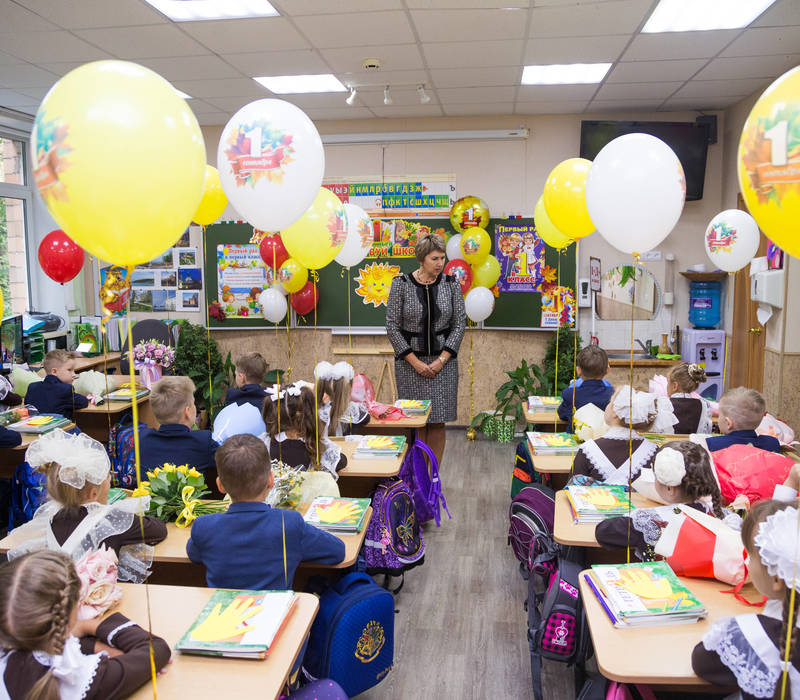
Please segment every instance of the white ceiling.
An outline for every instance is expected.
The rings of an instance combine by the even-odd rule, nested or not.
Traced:
[[[224,124],[241,105],[272,94],[250,78],[254,76],[332,72],[346,85],[360,88],[354,107],[344,104],[346,93],[282,96],[300,106],[314,119],[574,113],[619,110],[723,109],[757,90],[800,61],[800,0],[779,0],[746,29],[662,34],[639,34],[657,0],[271,0],[281,17],[221,21],[173,23],[141,0],[0,0],[0,106],[32,114],[49,87],[61,76],[86,61],[113,58],[134,60],[155,70],[194,98],[189,101],[201,124]],[[529,63],[614,62],[611,70],[600,85],[520,86],[522,67]],[[379,58],[383,67],[377,73],[363,70],[364,58]],[[424,83],[432,102],[422,106],[414,87]],[[383,87],[390,84],[394,105],[383,105]]]

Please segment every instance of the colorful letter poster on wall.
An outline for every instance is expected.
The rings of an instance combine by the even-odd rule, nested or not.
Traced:
[[[407,218],[425,218],[448,217],[450,209],[456,200],[456,183],[454,175],[433,176],[422,177],[394,178],[385,182],[370,180],[366,178],[350,178],[326,181],[322,186],[331,190],[345,203],[350,203],[360,207],[372,218],[398,217]]]
[[[501,266],[501,273],[498,283],[498,291],[503,292],[540,292],[544,281],[545,251],[545,242],[537,235],[535,225],[516,223],[511,219],[495,225],[495,254]]]
[[[258,297],[266,285],[266,268],[260,256],[258,244],[227,244],[217,246],[217,264],[218,298],[227,317],[234,318],[246,318],[252,315],[259,315]]]

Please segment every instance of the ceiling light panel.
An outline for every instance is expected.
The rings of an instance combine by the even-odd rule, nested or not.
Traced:
[[[654,33],[713,30],[743,28],[750,24],[776,0],[661,0],[642,29],[642,33]]]
[[[266,0],[146,0],[146,2],[175,22],[247,18],[277,16],[279,12]]]
[[[299,75],[277,76],[254,77],[254,80],[276,94],[290,94],[336,92],[344,92],[348,89],[332,74],[319,74],[317,75]]]
[[[521,85],[554,85],[589,84],[601,82],[611,67],[612,63],[600,63],[582,64],[567,64],[533,65],[525,66],[522,74]]]

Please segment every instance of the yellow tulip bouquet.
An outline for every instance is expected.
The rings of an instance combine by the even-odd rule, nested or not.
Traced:
[[[177,526],[182,528],[189,527],[195,518],[204,514],[224,511],[228,504],[222,501],[200,500],[209,493],[203,474],[194,468],[190,468],[186,465],[177,466],[166,462],[163,466],[147,472],[148,481],[142,481],[132,494],[133,497],[150,496],[150,503],[147,514],[166,522],[175,521]]]

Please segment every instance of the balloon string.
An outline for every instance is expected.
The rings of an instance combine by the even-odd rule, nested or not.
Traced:
[[[632,399],[633,393],[633,362],[634,340],[635,301],[636,289],[636,265],[640,259],[640,255],[634,251],[633,280],[633,289],[631,303],[630,336],[629,367],[629,440],[628,475],[628,491],[630,497],[632,478],[632,463],[633,421]],[[630,564],[630,531],[632,519],[631,516],[632,502],[629,496],[628,503],[628,531],[626,551],[626,562]]]
[[[554,396],[559,396],[558,387],[559,352],[560,331],[561,327],[560,318],[560,314],[558,314],[558,291],[560,288],[561,252],[557,251],[557,283],[556,288],[553,293],[553,300],[556,310],[558,318],[556,338],[555,361]],[[556,411],[554,418],[554,432],[558,432],[558,415]]]
[[[720,388],[720,396],[725,390],[726,379],[727,373],[728,351],[728,338],[727,333],[725,333],[724,340],[723,363],[722,384]],[[729,276],[728,295],[733,288],[735,273],[729,271]]]
[[[287,375],[287,383],[291,382],[292,370],[291,364],[292,352],[292,347],[290,333],[290,314],[287,310],[286,319],[287,345],[287,358],[288,362]]]
[[[469,373],[470,381],[469,385],[470,407],[470,421],[471,423],[475,416],[474,405],[474,365],[473,342],[473,337],[475,325],[472,321],[468,321],[469,333],[469,348],[470,352],[469,367]]]
[[[318,398],[318,394],[315,387],[314,393],[315,409],[315,435],[316,463],[319,468],[320,465],[319,442],[319,423]],[[313,289],[314,295],[313,294],[314,304],[313,308],[314,316],[314,345],[318,348],[317,341],[317,289],[316,285],[318,278],[318,274],[316,270],[311,271]]]
[[[108,380],[107,367],[108,355],[107,350],[108,336],[105,325],[101,323],[101,340],[103,343],[103,371],[105,382],[106,393],[108,393]],[[111,428],[111,417],[109,401],[105,401],[106,409],[108,433],[110,436]],[[111,472],[113,486],[118,486],[117,473],[113,469]],[[102,290],[101,272],[98,260],[98,282]],[[132,354],[132,348],[129,348],[129,359]],[[2,308],[0,308],[0,316],[2,316]],[[101,306],[103,304],[101,295]],[[73,393],[73,403],[74,401],[74,391]]]
[[[570,432],[574,425],[575,399],[577,380],[577,375],[576,371],[577,367],[577,329],[573,329],[573,371],[572,384],[573,388],[572,395],[572,425],[568,426],[568,432]]]
[[[794,616],[795,606],[798,559],[799,552],[798,552],[796,543],[794,555],[794,566],[792,582],[792,586],[789,598],[789,612],[787,622],[787,628],[784,651],[784,660],[781,682],[781,700],[785,700],[786,694],[786,688],[791,648],[791,639],[795,624]],[[800,534],[800,507],[798,507],[798,531]],[[800,537],[795,541],[800,543]]]
[[[346,291],[348,322],[348,342],[350,357],[348,358],[351,365],[353,364],[352,355],[352,346],[351,323],[351,310],[350,287],[350,268],[349,265],[346,269],[346,281],[347,287]]]
[[[205,303],[206,319],[207,341],[207,355],[208,377],[209,388],[208,417],[209,421],[212,421],[213,415],[213,382],[212,377],[211,354],[210,321],[209,308],[209,304]],[[204,260],[208,259],[207,251],[208,249],[208,244],[206,232],[207,227],[203,224],[202,228],[204,255]]]

